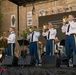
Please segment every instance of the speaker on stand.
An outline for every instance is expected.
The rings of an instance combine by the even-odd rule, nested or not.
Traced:
[[[75,67],[76,69],[76,54],[74,54],[73,57],[73,67]]]
[[[50,55],[44,55],[42,58],[42,67],[60,67],[59,62],[59,58],[57,56],[53,55],[52,56]]]
[[[7,66],[17,66],[18,64],[18,58],[15,56],[5,56],[5,57],[2,62],[2,65]]]
[[[12,66],[17,66],[18,64],[18,58],[15,56],[5,56],[3,60],[2,61],[2,65],[0,66],[2,66],[1,70],[0,75],[3,75],[4,70],[6,73],[6,68]]]
[[[20,56],[18,61],[18,65],[21,66],[35,66],[36,65],[36,61],[35,57],[28,55],[24,57],[22,57]]]
[[[18,62],[18,66],[20,66],[22,70],[24,67],[28,67],[27,68],[29,75],[31,75],[29,67],[34,66],[35,66],[36,62],[36,60],[33,56],[27,55],[24,57],[20,56]]]

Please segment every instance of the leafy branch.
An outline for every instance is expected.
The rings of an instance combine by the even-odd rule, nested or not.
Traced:
[[[25,40],[27,37],[28,32],[29,34],[29,29],[27,29],[24,31],[23,32],[21,35]]]

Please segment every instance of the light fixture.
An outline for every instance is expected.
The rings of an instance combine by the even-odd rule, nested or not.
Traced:
[[[32,14],[33,16],[35,13],[35,6],[33,2]]]

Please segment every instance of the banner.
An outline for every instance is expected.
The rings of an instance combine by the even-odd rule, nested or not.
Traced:
[[[27,26],[33,25],[32,24],[32,11],[28,11],[30,12],[27,12]]]

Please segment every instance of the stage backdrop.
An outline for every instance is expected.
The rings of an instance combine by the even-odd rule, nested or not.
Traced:
[[[65,39],[65,34],[61,32],[62,21],[63,17],[68,16],[68,14],[73,14],[75,17],[76,19],[76,11],[72,11],[72,12],[61,13],[59,14],[55,14],[44,16],[40,16],[39,19],[39,27],[43,27],[43,25],[49,23],[47,22],[52,22],[54,26],[54,28],[58,29],[57,30],[57,36],[60,40]]]

